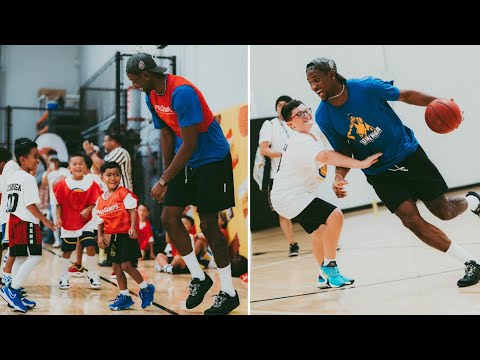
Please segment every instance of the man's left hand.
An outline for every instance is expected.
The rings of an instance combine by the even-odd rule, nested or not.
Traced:
[[[162,185],[158,182],[157,182],[151,191],[151,197],[160,203],[161,202],[167,190],[167,185]]]

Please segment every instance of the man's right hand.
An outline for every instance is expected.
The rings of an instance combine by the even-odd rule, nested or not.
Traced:
[[[348,180],[347,182],[341,175],[337,174],[335,177],[335,181],[333,183],[333,187],[332,187],[337,198],[342,198],[346,197],[348,192],[344,189],[344,186],[348,184]]]
[[[88,154],[95,150],[94,148],[94,144],[87,140],[85,140],[82,145],[84,150]]]

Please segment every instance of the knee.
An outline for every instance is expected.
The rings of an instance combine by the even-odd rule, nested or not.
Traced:
[[[131,265],[130,262],[125,262],[127,263],[122,263],[121,266],[122,271],[124,271],[124,272],[128,270],[129,269]]]
[[[344,218],[343,213],[339,208],[336,208],[329,216],[327,220],[327,223],[331,221],[332,221],[338,224],[342,225],[343,223]]]
[[[404,215],[406,216],[401,216],[400,218],[404,226],[410,230],[414,232],[420,227],[422,220],[419,216],[414,216]]]

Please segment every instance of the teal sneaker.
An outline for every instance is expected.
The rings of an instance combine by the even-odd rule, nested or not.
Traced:
[[[336,261],[331,261],[330,263],[325,266],[323,264],[320,269],[322,277],[326,280],[329,286],[335,288],[341,287],[347,284],[345,280],[341,274],[340,274],[337,266]]]
[[[320,273],[318,276],[317,284],[317,288],[323,289],[330,288],[330,286],[327,281],[323,278],[322,274]]]

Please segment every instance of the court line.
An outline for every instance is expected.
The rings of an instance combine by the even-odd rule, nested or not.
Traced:
[[[358,288],[363,288],[380,285],[392,283],[409,280],[423,278],[436,275],[455,272],[460,271],[465,269],[461,268],[463,269],[458,269],[445,271],[441,272],[422,275],[415,276],[399,279],[385,281],[374,283],[361,285],[357,286],[353,285],[348,285],[345,287],[326,289],[322,291],[318,291],[300,294],[290,295],[277,297],[258,300],[251,300],[251,303],[255,303],[271,301],[292,298],[320,294],[328,292],[340,291],[344,291],[353,289]]]
[[[153,305],[168,313],[172,315],[180,315],[180,314],[164,306],[153,301],[152,304]],[[110,280],[99,275],[100,278],[106,282],[118,288],[118,285]],[[45,250],[49,252],[55,256],[57,256],[61,258],[61,255],[50,249],[46,247],[43,247],[43,250]],[[139,297],[139,295],[135,293],[131,290],[128,291],[133,295],[137,297]],[[88,271],[88,269],[84,268],[84,269]]]
[[[323,315],[325,314],[321,314],[312,312],[313,313],[294,312],[282,311],[284,312],[278,311],[271,311],[257,310],[253,310],[251,314],[249,314],[253,316],[258,314],[259,315]]]

